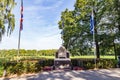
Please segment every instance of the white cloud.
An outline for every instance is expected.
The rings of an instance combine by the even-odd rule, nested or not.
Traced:
[[[58,1],[54,4],[50,6],[41,6],[39,7],[43,10],[50,9],[55,9],[61,6],[63,2],[62,0],[60,1]]]
[[[60,35],[57,34],[57,35],[46,37],[40,38],[42,37],[35,38],[32,40],[27,41],[29,40],[21,40],[21,48],[30,49],[39,49],[37,50],[42,49],[56,49],[60,47],[61,46]]]
[[[30,0],[34,2],[30,2],[29,0],[25,0],[24,3],[24,14],[23,31],[21,33],[21,48],[28,49],[55,49],[60,47],[62,43],[60,32],[60,31],[57,24],[61,14],[61,11],[65,10],[65,8],[69,8],[71,9],[74,3],[73,4],[73,0]],[[15,29],[11,36],[9,37],[3,37],[3,39],[1,43],[0,44],[0,49],[17,49],[18,45],[18,32],[20,24],[19,19],[20,21],[20,0],[16,0],[18,4],[15,8],[14,13],[15,13],[16,23]],[[48,3],[49,5],[43,5],[43,2],[46,2],[46,4]],[[49,4],[50,1],[53,4]]]
[[[45,0],[34,0],[34,4],[40,4]]]
[[[18,45],[17,41],[18,43],[17,39],[18,38],[16,38],[12,36],[13,37],[9,36],[11,37],[6,37],[4,36],[2,41],[0,45],[1,48],[0,49],[8,49],[17,48],[17,43]]]
[[[49,6],[45,5],[42,5],[42,3],[47,3],[47,0],[35,0],[35,2],[33,3],[38,4],[40,5],[31,5],[33,6],[30,5],[25,7],[25,10],[28,11],[32,11],[32,12],[36,11],[49,10],[55,9],[61,6],[63,2],[63,0],[58,0],[60,1],[53,0],[53,1],[57,1],[56,2]],[[52,2],[52,1],[48,1],[51,2]]]
[[[38,11],[39,10],[39,6],[37,5],[30,5],[32,6],[28,6],[24,7],[25,11],[34,12],[34,11]]]
[[[61,40],[59,39],[61,39],[59,34],[57,34],[53,36],[43,37],[33,37],[33,39],[29,40],[31,39],[23,39],[21,36],[21,41],[20,48],[23,49],[35,49],[39,50],[44,49],[56,49],[60,47],[61,45]],[[1,48],[0,49],[17,49],[18,47],[18,38],[11,36],[13,37],[8,38],[10,37],[4,37],[2,42],[0,46]]]

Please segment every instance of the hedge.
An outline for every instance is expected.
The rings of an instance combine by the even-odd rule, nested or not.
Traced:
[[[73,59],[71,60],[72,62],[73,67],[74,66],[78,66],[83,68],[86,69],[91,69],[95,68],[95,59]],[[98,69],[103,68],[105,69],[110,68],[115,68],[117,64],[117,60],[111,59],[98,59],[100,60],[96,60],[96,68],[100,68]]]
[[[4,66],[4,68],[7,72],[7,75],[16,74],[21,75],[19,74],[26,73],[33,73],[40,72],[42,71],[44,67],[49,66],[53,66],[54,64],[54,59],[35,59],[33,60],[24,60],[17,62],[18,61],[14,61],[2,63],[2,67],[0,68],[1,70]],[[95,68],[95,64],[94,59],[71,59],[72,65],[73,67],[77,67],[76,66],[83,68],[81,69],[91,69]],[[101,60],[97,60],[97,68],[115,68],[117,63],[117,61],[113,59],[99,59]],[[2,73],[0,73],[0,76],[2,76]]]

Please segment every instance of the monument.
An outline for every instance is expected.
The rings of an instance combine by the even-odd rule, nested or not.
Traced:
[[[54,64],[53,68],[56,69],[72,69],[71,58],[70,60],[70,55],[69,50],[68,52],[64,46],[61,46],[58,50],[55,55]]]

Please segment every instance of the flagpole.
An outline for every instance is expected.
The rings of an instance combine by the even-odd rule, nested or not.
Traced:
[[[96,59],[96,50],[95,37],[95,20],[92,22],[94,23],[93,26],[93,41],[94,53],[94,57],[95,59],[94,60],[95,64],[95,68],[97,68]],[[94,20],[94,3],[93,5],[92,14]],[[94,1],[95,0],[93,0],[93,1]]]
[[[20,44],[21,32],[20,28],[19,27],[19,32],[18,43],[18,52],[17,57],[17,61],[19,61],[19,57],[20,51]]]
[[[18,44],[18,52],[17,57],[17,61],[19,61],[20,48],[20,43],[21,35],[21,31],[23,28],[23,22],[22,24],[23,20],[23,0],[21,0],[21,10],[20,15],[21,13],[20,24],[19,31]]]
[[[62,39],[62,45],[63,47],[64,40],[63,40],[64,28],[64,19],[62,19],[62,31],[61,35]]]
[[[94,14],[94,8],[92,8],[92,11],[90,19],[90,31],[92,32],[93,40],[93,44],[94,56],[95,67],[96,69],[96,50],[95,37],[95,27]]]
[[[95,25],[94,24],[93,31],[93,42],[94,52],[94,56],[95,60],[94,58],[95,64],[95,69],[97,67],[96,62],[96,51],[95,38],[95,27],[94,29]]]

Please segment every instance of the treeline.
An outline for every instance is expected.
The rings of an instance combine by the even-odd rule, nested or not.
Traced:
[[[37,58],[38,57],[39,58],[41,56],[54,56],[54,54],[55,54],[57,50],[56,49],[46,50],[29,50],[21,49],[19,55],[18,54],[18,50],[14,49],[10,49],[12,50],[0,50],[0,58],[5,58],[6,60],[9,59],[14,59],[14,61],[17,57],[18,56],[24,58]]]
[[[94,23],[95,29],[94,27],[95,35],[95,42],[97,58],[100,58],[100,55],[111,54],[112,54],[116,55],[116,59],[118,54],[119,56],[120,54],[120,0],[76,0],[75,4],[74,5],[74,10],[69,10],[67,9],[61,13],[61,19],[58,24],[59,24],[59,29],[61,29],[62,30],[61,35],[62,33],[62,38],[64,42],[63,44],[73,55],[76,54],[82,55],[89,54],[94,54],[93,43],[93,34],[90,33],[90,17],[93,10],[94,15],[94,19],[95,25]]]
[[[24,56],[35,55],[42,55],[45,56],[43,55],[49,56],[53,56],[54,54],[57,50],[56,49],[44,50],[30,50],[20,49],[20,55],[26,55]],[[17,55],[18,51],[19,50],[13,49],[9,49],[11,50],[0,50],[0,55],[3,56],[5,56],[3,55],[7,56],[13,55]],[[6,54],[8,55],[6,55],[5,54]]]

